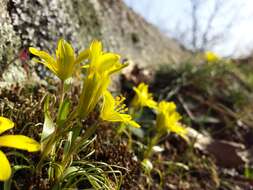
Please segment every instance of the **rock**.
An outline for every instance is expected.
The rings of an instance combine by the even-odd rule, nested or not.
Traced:
[[[236,168],[240,166],[244,166],[246,162],[247,163],[248,163],[248,159],[245,156],[245,152],[246,150],[244,145],[240,143],[238,143],[227,141],[216,140],[212,140],[210,144],[207,145],[206,150],[213,155],[214,155],[218,164],[224,167],[231,168]]]
[[[223,167],[232,168],[236,168],[240,166],[244,166],[245,164],[250,162],[249,161],[248,156],[249,154],[244,145],[240,143],[238,143],[227,141],[214,139],[208,135],[204,135],[195,130],[191,128],[189,128],[188,127],[189,135],[193,140],[194,138],[194,147],[206,152],[214,156],[217,162],[217,164]]]
[[[88,44],[95,38],[102,40],[106,50],[114,51],[122,55],[123,58],[131,59],[141,67],[156,68],[159,64],[176,63],[180,62],[188,57],[190,53],[185,50],[175,41],[166,37],[159,32],[157,28],[148,23],[141,17],[125,5],[122,0],[30,0],[1,0],[0,5],[0,71],[3,72],[4,66],[16,58],[20,50],[32,46],[37,47],[52,53],[56,45],[58,39],[62,37],[72,42],[77,50],[87,48]],[[45,75],[42,71],[41,75]]]

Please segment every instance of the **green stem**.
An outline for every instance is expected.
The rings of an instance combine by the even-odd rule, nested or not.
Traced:
[[[36,170],[37,173],[39,173],[39,172],[42,168],[42,166],[43,162],[48,154],[48,153],[51,149],[52,145],[53,147],[52,141],[53,143],[55,139],[54,135],[55,136],[54,134],[53,137],[49,139],[48,143],[46,143],[46,145],[42,153],[40,160],[37,165]]]
[[[39,172],[41,170],[43,162],[49,153],[52,149],[52,148],[56,143],[58,140],[58,139],[61,135],[61,134],[58,128],[57,127],[55,131],[54,131],[46,144],[41,156],[41,158],[38,164],[37,163],[36,171]]]
[[[146,151],[144,153],[144,158],[142,159],[146,159],[151,157],[153,152],[152,151],[153,147],[157,144],[162,136],[162,133],[157,133],[151,140],[148,145]]]
[[[132,134],[130,130],[126,130],[126,133],[128,137],[128,148],[131,152],[132,148],[133,140],[132,138]]]
[[[58,123],[58,120],[60,115],[61,109],[63,105],[65,96],[64,84],[65,83],[61,82],[60,87],[60,100],[59,105],[57,118],[57,122],[55,123]]]

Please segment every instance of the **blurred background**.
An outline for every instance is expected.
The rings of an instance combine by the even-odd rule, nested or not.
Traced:
[[[176,0],[178,1],[170,0],[158,0],[154,1],[150,0],[124,0],[127,5],[140,14],[151,23],[159,28],[163,33],[176,40],[186,47],[194,51],[204,51],[211,50],[222,56],[241,57],[249,56],[251,54],[253,47],[253,1],[249,0]]]

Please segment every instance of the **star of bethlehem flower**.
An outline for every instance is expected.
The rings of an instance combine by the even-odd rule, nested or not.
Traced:
[[[75,56],[75,53],[73,47],[69,43],[62,39],[58,40],[58,45],[56,51],[56,57],[52,56],[46,52],[45,51],[41,51],[35,48],[31,47],[30,46],[29,51],[34,55],[38,56],[41,60],[34,58],[33,60],[36,62],[44,64],[47,68],[51,70],[55,75],[63,81],[64,81],[72,76],[76,69],[78,64],[79,64],[88,57],[90,51],[86,50],[82,51],[78,56]]]
[[[132,101],[132,106],[138,108],[143,107],[147,106],[145,107],[154,108],[152,109],[156,108],[157,104],[153,99],[153,97],[152,93],[149,93],[148,90],[148,85],[145,84],[145,83],[141,83],[137,86],[139,87],[134,87],[133,89],[135,92],[136,93]]]
[[[113,53],[107,53],[103,52],[102,47],[102,42],[95,40],[91,43],[89,50],[89,63],[83,67],[87,69],[87,75],[84,80],[84,83],[80,98],[78,112],[81,118],[85,117],[93,110],[100,98],[107,89],[110,83],[110,79],[111,75],[118,72],[122,69],[128,65],[120,63],[120,55]]]
[[[170,102],[162,101],[159,104],[158,102],[157,111],[156,126],[158,130],[158,131],[162,132],[166,131],[173,132],[180,136],[186,140],[188,140],[187,133],[187,129],[183,127],[181,123],[179,122],[181,118],[181,116],[176,110],[176,106],[174,102]]]
[[[10,129],[14,127],[14,123],[10,120],[4,117],[0,117],[0,147],[7,147],[19,149],[24,150],[31,152],[39,151],[40,149],[40,144],[34,140],[28,137],[21,135],[1,135],[1,134]],[[9,179],[11,175],[11,167],[9,162],[7,158],[4,153],[0,150],[0,181],[5,181]]]
[[[114,98],[110,92],[109,91],[105,91],[103,97],[103,102],[100,114],[100,118],[103,120],[113,122],[121,122],[125,124],[129,125],[133,127],[140,128],[140,125],[134,121],[130,115],[125,113],[127,110],[126,105],[122,103],[125,99],[123,96],[119,97],[119,96],[114,99]]]

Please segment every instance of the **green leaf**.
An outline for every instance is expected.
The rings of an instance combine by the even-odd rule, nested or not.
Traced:
[[[43,128],[41,136],[41,140],[42,150],[45,144],[47,143],[45,142],[48,138],[55,130],[55,126],[53,121],[50,115],[49,108],[49,106],[50,96],[47,96],[44,106],[44,118],[45,116],[44,121]]]
[[[68,133],[68,137],[65,142],[64,146],[63,157],[64,157],[68,156],[69,152],[70,152],[71,148],[77,148],[72,146],[74,146],[74,143],[77,137],[79,137],[81,129],[81,127],[82,127],[80,123],[76,123],[78,124]]]
[[[57,119],[57,123],[60,125],[66,120],[69,113],[70,107],[70,101],[68,100],[64,100],[61,104],[59,109]]]
[[[70,166],[72,167],[68,167],[64,172],[62,178],[66,178],[67,176],[74,173],[78,171],[80,171],[80,167],[74,166]]]
[[[144,138],[144,131],[140,128],[129,127],[130,130],[133,134],[142,139]]]

